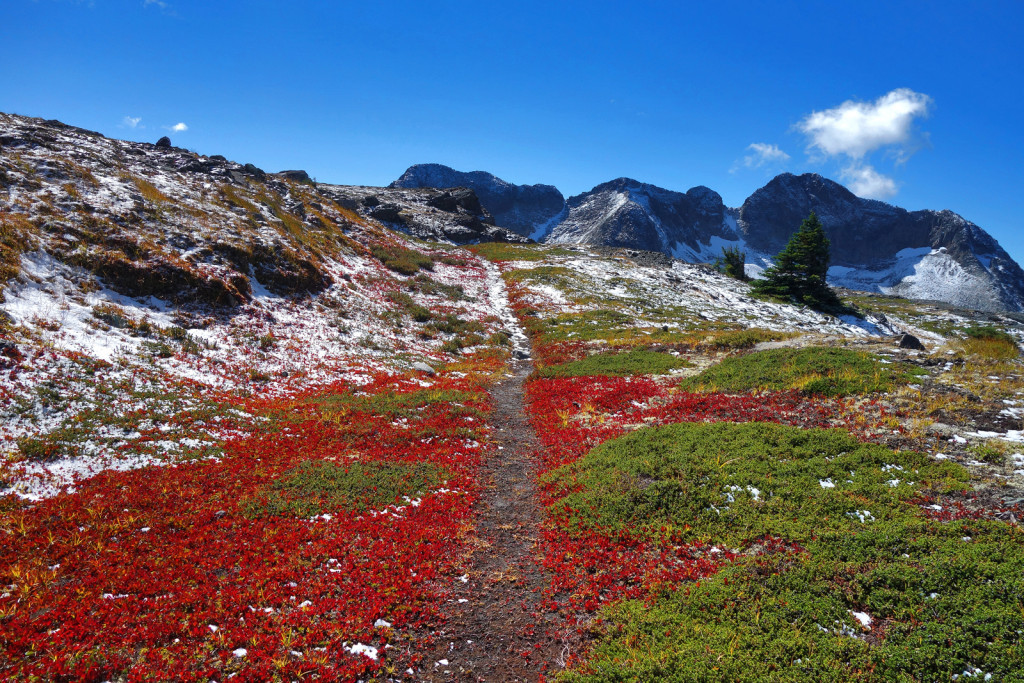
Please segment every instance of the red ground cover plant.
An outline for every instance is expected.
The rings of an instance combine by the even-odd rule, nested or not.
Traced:
[[[431,392],[464,392],[458,404],[443,400],[401,415],[327,411],[324,396],[390,397],[424,389],[417,378],[379,376],[368,386],[331,385],[286,398],[253,398],[239,405],[248,413],[269,417],[249,433],[223,442],[223,456],[180,465],[101,474],[81,483],[77,490],[29,506],[6,497],[0,537],[0,676],[8,680],[101,681],[113,679],[167,681],[239,680],[351,680],[416,662],[415,643],[402,633],[437,618],[441,587],[459,558],[466,519],[479,490],[474,477],[485,448],[487,425],[466,413],[466,405],[485,416],[490,404],[482,390],[485,373],[439,375],[431,380]],[[362,512],[334,509],[314,518],[247,516],[244,504],[278,476],[304,461],[429,463],[444,469],[446,482],[409,500]],[[483,362],[492,372],[501,361]]]

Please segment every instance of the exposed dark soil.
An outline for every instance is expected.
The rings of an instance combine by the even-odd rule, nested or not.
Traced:
[[[449,619],[435,634],[436,648],[427,654],[416,677],[424,681],[535,681],[559,668],[564,647],[556,615],[542,611],[542,592],[547,582],[540,563],[539,536],[541,514],[534,477],[535,457],[539,444],[523,409],[523,381],[533,368],[529,361],[515,361],[511,368],[513,375],[496,385],[493,391],[494,411],[491,416],[496,442],[491,456],[484,465],[482,477],[487,487],[477,515],[477,546],[468,564],[468,582],[458,582],[450,594]]]

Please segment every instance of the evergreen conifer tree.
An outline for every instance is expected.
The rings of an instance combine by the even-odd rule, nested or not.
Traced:
[[[755,281],[753,285],[754,292],[776,298],[791,300],[825,312],[840,313],[846,310],[839,298],[826,284],[826,276],[830,259],[830,242],[817,215],[813,212],[801,224],[784,249],[777,255],[774,266],[764,271],[764,279]]]
[[[746,253],[740,250],[738,246],[723,247],[722,248],[723,256],[715,264],[723,273],[730,277],[743,281],[750,280],[745,271],[745,265]]]

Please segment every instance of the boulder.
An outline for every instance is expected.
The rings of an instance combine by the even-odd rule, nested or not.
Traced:
[[[902,334],[897,343],[897,347],[903,349],[925,351],[926,349],[920,340],[916,336],[909,334]]]
[[[277,173],[279,177],[296,182],[310,182],[311,179],[307,172],[303,170],[285,170]]]
[[[243,172],[254,177],[258,180],[264,180],[266,176],[265,172],[261,169],[250,163],[246,163],[243,167]]]
[[[169,137],[163,136],[157,141],[155,147],[165,149],[170,149],[172,145],[171,146],[171,141]]]
[[[423,362],[418,361],[412,364],[412,369],[426,374],[432,376],[436,374],[436,371],[429,365]]]

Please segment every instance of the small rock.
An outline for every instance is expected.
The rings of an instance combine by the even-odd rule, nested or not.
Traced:
[[[418,371],[423,372],[431,376],[435,376],[436,372],[431,366],[423,362],[416,362],[412,364],[412,369]]]
[[[171,149],[171,141],[169,137],[163,136],[157,141],[155,146],[158,148]]]
[[[924,351],[926,349],[920,340],[912,334],[903,334],[899,339],[897,343],[898,348],[912,350],[917,350]]]
[[[522,360],[529,359],[530,355],[529,353],[518,349],[515,353],[515,358]]]

